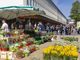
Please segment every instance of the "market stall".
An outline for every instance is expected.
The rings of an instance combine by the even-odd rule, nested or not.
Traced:
[[[2,52],[2,51],[6,53],[6,52],[10,51],[8,52],[11,52],[17,56],[15,57],[21,58],[25,57],[32,53],[38,49],[34,42],[36,40],[34,38],[29,36],[28,34],[24,34],[22,31],[18,30],[14,30],[14,31],[6,33],[5,32],[1,33],[0,34],[0,52]],[[0,54],[0,56],[2,56],[2,54]],[[6,59],[8,59],[7,56]],[[4,59],[5,59],[5,58],[4,57]],[[1,58],[1,57],[0,57],[0,58]]]

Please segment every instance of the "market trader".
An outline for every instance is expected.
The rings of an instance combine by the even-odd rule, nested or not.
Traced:
[[[9,28],[7,22],[6,24],[5,20],[2,20],[2,24],[1,28],[3,31],[4,32],[9,32]]]

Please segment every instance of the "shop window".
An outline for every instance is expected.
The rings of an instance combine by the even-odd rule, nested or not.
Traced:
[[[32,6],[32,0],[30,0],[30,6]]]
[[[27,0],[27,4],[29,7],[29,0]]]

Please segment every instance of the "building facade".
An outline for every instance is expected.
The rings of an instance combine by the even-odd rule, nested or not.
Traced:
[[[65,24],[67,23],[67,19],[66,18],[63,14],[52,1],[53,0],[8,0],[7,1],[7,5],[6,2],[4,2],[5,1],[7,0],[2,0],[4,1],[2,2],[1,0],[0,3],[3,3],[1,6],[0,4],[0,6],[4,7],[5,6],[26,6],[28,8],[26,9],[38,11],[41,11],[45,14],[40,15],[42,16],[52,20],[60,23]],[[40,14],[40,13],[39,12],[39,14]]]
[[[34,7],[33,8],[33,9],[40,10],[40,11],[44,11],[45,13],[44,17],[45,15],[46,17],[51,19],[55,21],[57,21],[63,24],[66,24],[67,23],[67,19],[66,18],[63,14],[52,1],[53,0],[24,0],[23,4],[24,2],[24,6]]]

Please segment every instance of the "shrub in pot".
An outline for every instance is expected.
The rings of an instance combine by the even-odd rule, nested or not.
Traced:
[[[23,51],[22,50],[18,50],[20,51],[17,51],[16,56],[18,58],[24,58],[25,56]]]

